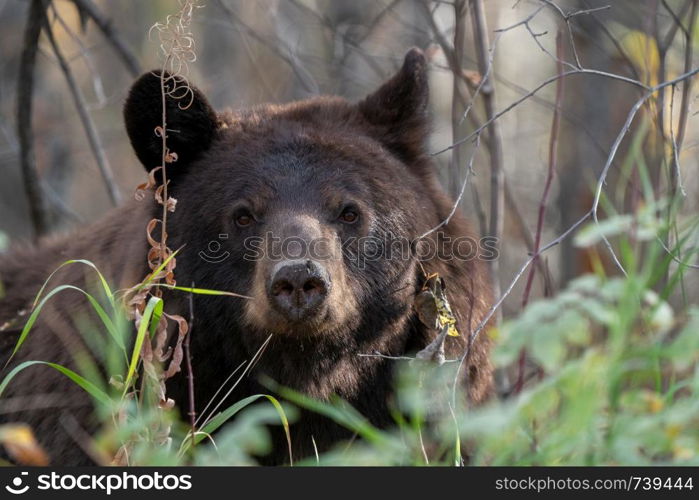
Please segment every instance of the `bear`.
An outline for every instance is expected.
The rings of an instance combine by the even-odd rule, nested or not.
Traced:
[[[434,244],[475,237],[468,221],[442,189],[426,145],[430,135],[428,61],[416,47],[408,52],[400,69],[374,92],[355,104],[337,96],[321,96],[285,104],[267,104],[244,110],[215,112],[201,91],[192,86],[186,105],[169,93],[165,97],[168,147],[178,158],[168,168],[168,190],[178,204],[167,220],[168,246],[179,249],[175,273],[178,284],[234,292],[245,297],[236,297],[165,292],[166,309],[173,309],[186,318],[193,311],[190,346],[196,409],[199,413],[235,368],[253,357],[256,363],[228,399],[229,403],[268,390],[260,384],[261,376],[324,402],[337,394],[382,429],[392,424],[390,404],[397,356],[413,356],[435,340],[439,331],[419,319],[414,302],[429,276],[437,275],[443,281],[459,335],[445,338],[446,357],[459,358],[466,350],[469,334],[486,319],[493,302],[487,263],[479,255],[463,258],[417,250],[416,242]],[[0,303],[0,325],[26,314],[46,277],[67,259],[86,259],[94,263],[117,290],[135,285],[148,273],[146,225],[162,213],[162,207],[148,197],[123,204],[92,225],[15,250],[0,258],[0,275],[5,293]],[[2,411],[1,420],[28,422],[55,465],[94,463],[79,436],[96,429],[88,396],[68,380],[44,366],[34,366],[21,372],[4,391],[3,402],[30,398],[35,404]],[[77,368],[72,354],[79,345],[75,312],[86,308],[85,296],[76,290],[66,290],[47,303],[21,349],[3,373],[27,358],[50,361]],[[126,131],[138,159],[148,171],[162,164],[162,138],[155,132],[162,122],[161,73],[149,71],[134,83],[123,106]],[[290,428],[293,458],[310,456],[352,436],[350,432],[320,415],[304,410]],[[470,402],[485,402],[493,391],[489,337],[477,335],[462,373]],[[188,410],[186,374],[182,371],[167,381],[167,393],[184,415]],[[53,276],[52,283],[85,286],[90,269],[68,265]],[[270,454],[260,459],[264,464],[288,464],[288,449],[279,428]],[[4,363],[18,338],[9,334],[12,327],[0,335]],[[393,241],[409,243],[396,250]]]

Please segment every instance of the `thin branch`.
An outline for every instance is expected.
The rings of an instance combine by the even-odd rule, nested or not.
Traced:
[[[602,31],[612,43],[621,57],[623,58],[626,65],[633,75],[635,79],[640,81],[641,79],[640,75],[631,59],[619,41],[611,32],[605,23],[598,18],[595,13],[591,13],[590,16],[597,24]],[[589,7],[588,0],[583,0],[584,4]]]
[[[658,59],[657,82],[665,81],[667,77],[667,53],[672,45],[678,31],[681,26],[681,21],[663,0],[663,5],[671,14],[675,22],[670,27],[665,37],[661,37],[658,27],[657,16],[655,22],[656,28],[656,32],[655,36],[658,53]],[[664,89],[658,92],[657,101],[657,116],[658,124],[657,129],[660,136],[665,140],[665,92]],[[681,9],[680,18],[685,15],[694,0],[686,0]],[[660,185],[660,180],[661,170],[658,168],[657,177],[654,182],[659,190]],[[673,119],[671,115],[670,120]]]
[[[510,284],[500,297],[491,307],[475,329],[471,332],[466,350],[461,357],[459,368],[456,372],[452,389],[452,399],[455,405],[456,397],[456,391],[460,378],[460,373],[466,360],[470,354],[471,348],[479,335],[505,300],[511,293],[517,283],[531,263],[548,250],[559,244],[572,234],[587,220],[592,217],[597,224],[597,210],[602,191],[609,169],[613,162],[621,142],[629,130],[634,117],[638,111],[649,98],[661,89],[671,86],[694,76],[699,72],[699,67],[688,72],[683,74],[674,79],[659,84],[653,87],[641,98],[637,102],[629,112],[626,122],[616,139],[611,149],[602,172],[598,180],[597,189],[592,208],[588,211],[560,235],[542,247],[525,261],[513,278]],[[607,239],[603,236],[616,262],[618,261]],[[622,266],[621,271],[625,272]]]
[[[593,214],[590,209],[564,232],[556,238],[545,245],[536,253],[530,256],[522,265],[511,281],[509,286],[503,291],[500,297],[490,308],[476,328],[471,332],[465,352],[459,359],[459,367],[456,372],[452,389],[452,399],[454,405],[456,401],[456,388],[459,383],[461,371],[465,361],[470,354],[471,349],[478,336],[498,310],[502,305],[505,300],[512,292],[514,288],[533,261],[548,250],[559,244],[578,229]]]
[[[625,123],[614,142],[611,149],[605,165],[599,178],[591,211],[592,218],[596,224],[599,224],[598,215],[598,209],[603,187],[606,182],[607,175],[622,141],[628,132],[635,117],[638,112],[648,99],[649,99],[656,93],[664,88],[673,86],[694,76],[699,72],[699,67],[677,77],[677,78],[659,84],[653,87],[638,100],[629,112]],[[602,233],[601,237],[617,268],[626,276],[626,271],[616,255],[610,242],[606,236]]]
[[[454,0],[454,21],[452,81],[452,99],[451,114],[452,140],[457,140],[459,132],[460,120],[461,113],[459,107],[460,86],[462,83],[460,76],[463,72],[462,65],[465,42],[465,30],[466,0]],[[452,197],[455,197],[461,171],[461,166],[462,148],[457,147],[452,152],[452,156],[449,171],[449,190]],[[473,103],[473,97],[467,107],[467,110]]]
[[[318,86],[312,75],[299,64],[296,57],[292,54],[288,47],[282,44],[280,40],[272,41],[263,36],[242,20],[230,6],[223,0],[215,1],[228,17],[230,24],[238,26],[251,38],[268,49],[274,54],[285,62],[291,69],[303,87],[305,91],[311,94],[318,94]],[[279,45],[283,45],[287,53],[283,52]]]
[[[423,239],[442,227],[447,225],[456,212],[463,198],[466,186],[468,185],[470,179],[473,174],[473,165],[475,157],[480,145],[480,135],[478,135],[475,140],[473,148],[467,165],[465,177],[461,184],[461,187],[449,213],[445,219],[441,221],[438,225],[433,227],[418,237],[417,240]]]
[[[678,190],[683,196],[687,196],[683,189],[680,168],[679,155],[685,136],[689,111],[693,80],[692,78],[687,78],[683,84],[683,89],[677,133],[676,144],[673,144],[674,156],[674,166],[671,179],[672,195],[676,197]],[[691,70],[693,59],[693,49],[694,35],[697,13],[697,6],[699,0],[693,0],[690,13],[689,26],[686,41],[684,67],[684,74]]]
[[[490,45],[487,28],[483,0],[471,0],[471,16],[473,28],[473,33],[479,70],[482,76],[482,92],[490,144],[490,209],[489,236],[493,238],[499,247],[502,239],[504,224],[505,201],[504,190],[504,167],[501,135],[499,122],[494,119],[495,113],[495,87],[484,82],[488,79],[492,63]],[[500,297],[499,266],[499,259],[490,260],[491,284],[495,301]]]
[[[121,200],[121,196],[114,180],[113,174],[99,136],[87,108],[86,102],[67,61],[63,55],[54,37],[53,32],[48,19],[44,16],[43,22],[45,31],[55,56],[62,71],[70,91],[88,140],[89,144],[97,163],[98,168],[101,174],[111,201],[113,205],[118,205]]]
[[[362,49],[361,45],[375,30],[388,13],[390,13],[402,0],[394,0],[380,11],[367,26],[363,34],[354,41],[348,32],[339,32],[331,20],[305,4],[299,0],[289,0],[290,3],[299,10],[308,14],[315,18],[322,25],[331,31],[334,36],[340,36],[343,42],[353,48],[354,50],[378,76],[383,76],[385,69],[372,56]],[[351,52],[346,50],[336,65],[340,68],[345,67],[348,58]]]
[[[24,189],[28,202],[34,235],[37,239],[48,231],[48,216],[45,199],[42,192],[40,179],[36,163],[34,148],[34,139],[32,127],[32,111],[35,69],[39,38],[47,4],[42,0],[32,0],[29,6],[24,36],[23,48],[20,61],[17,92],[17,128],[19,148],[20,165],[23,177]]]
[[[689,32],[683,25],[681,19],[686,13],[689,7],[693,2],[693,0],[687,0],[680,11],[679,15],[674,12],[667,3],[666,0],[662,0],[662,5],[670,14],[674,21],[664,40],[663,47],[666,51],[671,46],[677,31],[682,30],[686,37],[690,36],[691,30]]]
[[[549,194],[557,168],[558,150],[558,141],[560,130],[560,110],[563,100],[564,80],[559,80],[556,87],[555,106],[552,121],[549,144],[549,161],[548,170],[542,195],[539,206],[538,217],[534,245],[534,254],[537,254],[540,246]],[[530,266],[522,299],[522,309],[528,304],[536,270],[536,266]],[[514,392],[519,393],[523,387],[525,376],[526,351],[523,349],[520,354],[518,376]],[[563,72],[563,66],[562,62],[563,52],[562,34],[559,29],[556,39],[556,56],[559,61],[557,68],[559,73]],[[535,257],[535,263],[540,261],[539,257]]]
[[[486,128],[492,123],[537,93],[545,87],[561,78],[579,74],[591,74],[625,82],[647,91],[651,88],[636,80],[630,78],[601,71],[586,69],[573,69],[560,74],[549,77],[532,90],[519,98],[500,111],[495,114],[478,128],[460,140],[433,153],[432,157],[449,151],[460,144],[469,140]]]
[[[137,58],[118,34],[114,28],[111,20],[105,16],[91,0],[72,0],[80,12],[92,19],[112,46],[132,76],[137,77],[141,72],[141,68]]]
[[[529,254],[535,253],[534,244],[534,237],[526,222],[515,196],[510,180],[507,176],[505,179],[505,202],[508,214],[516,224],[524,241],[526,247]],[[554,290],[554,285],[551,279],[551,273],[547,261],[538,258],[535,264],[540,274],[544,286],[546,290]]]
[[[576,11],[566,14],[560,7],[550,0],[539,0],[553,9],[556,13],[560,15],[566,25],[570,45],[575,61],[575,66],[581,70],[583,66],[578,55],[574,38],[571,22],[571,18],[581,15],[586,15],[611,8],[610,5]]]
[[[188,413],[192,437],[192,448],[196,443],[194,438],[196,430],[196,411],[194,385],[194,373],[192,363],[190,345],[194,322],[194,315],[193,292],[189,293],[189,329],[183,343],[183,348],[186,365],[187,375],[188,399],[189,409]],[[193,290],[195,285],[193,281],[191,287]]]

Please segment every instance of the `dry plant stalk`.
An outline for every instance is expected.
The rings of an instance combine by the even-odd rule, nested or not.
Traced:
[[[139,283],[130,289],[125,298],[126,308],[130,319],[134,320],[137,329],[141,324],[146,306],[151,297],[162,298],[162,284],[176,286],[174,271],[176,263],[173,251],[167,246],[167,212],[175,212],[177,200],[168,194],[167,167],[178,160],[177,152],[168,149],[167,99],[178,100],[180,109],[186,109],[191,105],[194,96],[187,79],[189,64],[196,60],[194,37],[190,29],[193,11],[197,8],[196,1],[180,0],[180,11],[173,15],[168,15],[165,22],[154,24],[148,33],[157,35],[163,62],[160,80],[162,111],[162,123],[152,131],[162,142],[162,163],[150,171],[147,183],[137,186],[136,199],[144,199],[147,192],[152,192],[157,204],[162,206],[162,217],[149,220],[146,230],[149,247],[147,262],[151,272]],[[146,337],[140,354],[143,373],[139,398],[143,398],[144,386],[154,391],[158,398],[157,406],[159,410],[170,410],[174,405],[174,401],[167,397],[165,382],[180,371],[184,356],[183,344],[189,330],[189,324],[182,316],[163,312],[162,316],[153,320],[158,321],[152,340]],[[158,422],[152,430],[157,445],[169,442],[170,427]],[[168,320],[175,322],[177,334],[173,345],[168,345]],[[118,455],[127,456],[131,443],[126,443]],[[156,239],[154,232],[160,224],[160,238]],[[164,370],[162,364],[170,361]]]

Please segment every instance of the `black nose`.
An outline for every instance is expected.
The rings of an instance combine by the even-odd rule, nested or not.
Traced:
[[[301,262],[296,261],[278,264],[270,282],[269,295],[272,306],[290,320],[295,321],[310,319],[320,311],[326,299],[330,282],[325,269],[319,264],[309,260]]]

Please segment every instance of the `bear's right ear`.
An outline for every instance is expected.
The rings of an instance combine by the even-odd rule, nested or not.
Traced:
[[[166,142],[169,152],[177,154],[177,166],[183,166],[192,161],[209,148],[217,130],[217,115],[201,92],[191,85],[187,88],[185,80],[165,73],[164,81],[166,118]],[[162,164],[163,154],[161,131],[163,119],[163,102],[161,88],[161,71],[157,70],[143,74],[133,85],[125,104],[123,112],[127,132],[134,151],[148,172]]]
[[[428,68],[426,57],[420,49],[413,48],[406,55],[401,69],[378,89],[358,104],[360,112],[373,128],[372,134],[384,143],[387,147],[404,160],[410,161],[423,154],[429,128],[428,111],[429,88],[428,81]]]

